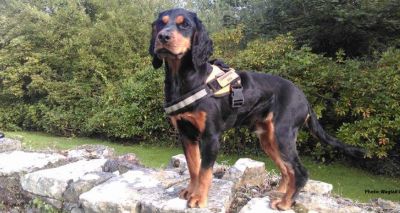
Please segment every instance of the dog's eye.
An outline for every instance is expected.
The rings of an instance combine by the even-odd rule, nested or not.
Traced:
[[[185,29],[189,28],[190,25],[185,21],[179,25],[181,28]]]

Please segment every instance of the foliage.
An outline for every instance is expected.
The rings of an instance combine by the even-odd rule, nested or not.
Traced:
[[[306,45],[310,46],[314,52],[326,54],[333,57],[339,49],[343,49],[347,56],[353,57],[366,56],[372,56],[375,51],[383,51],[391,46],[395,46],[399,47],[400,41],[398,36],[400,32],[400,2],[396,0],[379,0],[375,1],[365,0],[348,1],[338,0],[298,0],[234,1],[227,1],[234,12],[231,17],[239,20],[235,23],[244,23],[246,34],[249,39],[261,37],[259,36],[270,38],[280,34],[292,32],[299,46]]]
[[[33,199],[30,204],[32,209],[39,212],[54,213],[59,213],[60,211],[56,208],[45,202],[39,198],[38,199],[37,197]]]
[[[149,4],[138,1],[110,1],[105,3],[101,1],[70,1],[56,0],[51,2],[39,1],[28,3],[13,1],[7,2],[1,9],[5,15],[1,16],[0,65],[0,128],[15,130],[21,128],[44,131],[62,135],[90,135],[98,133],[121,138],[151,135],[151,130],[158,129],[160,135],[165,128],[161,121],[164,116],[154,117],[154,112],[142,110],[150,110],[157,106],[161,107],[161,96],[152,97],[153,94],[159,94],[161,83],[160,74],[152,74],[153,78],[148,78],[146,72],[151,73],[147,50],[150,23],[161,4],[155,1]],[[136,100],[120,94],[125,90],[131,91]],[[138,128],[122,133],[133,124]],[[109,125],[100,131],[100,124]],[[146,117],[157,118],[149,121]],[[145,90],[146,86],[155,90]],[[142,77],[148,81],[142,82]],[[134,119],[128,123],[127,119]],[[112,115],[118,116],[111,119]],[[152,93],[142,94],[149,91]]]
[[[165,135],[170,135],[168,121],[164,115],[163,107],[163,93],[159,92],[163,90],[163,73],[159,70],[150,69],[150,67],[137,72],[133,77],[131,77],[120,81],[108,86],[105,93],[100,100],[100,109],[93,117],[89,119],[88,124],[91,131],[105,134],[109,137],[126,138],[140,137],[140,139],[150,141],[156,141]]]

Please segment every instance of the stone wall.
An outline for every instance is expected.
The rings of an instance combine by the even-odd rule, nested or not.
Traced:
[[[273,190],[279,180],[279,176],[266,172],[264,163],[245,158],[240,159],[231,167],[217,164],[214,169],[214,177],[209,195],[209,203],[208,208],[200,209],[187,209],[186,201],[178,198],[179,191],[183,189],[188,183],[187,165],[183,155],[173,156],[167,168],[159,170],[143,167],[134,154],[114,157],[113,150],[103,146],[83,146],[76,149],[54,153],[20,151],[21,146],[18,141],[7,139],[1,139],[0,146],[6,141],[4,148],[0,154],[0,197],[2,205],[0,211],[26,212],[31,206],[32,200],[40,200],[60,211],[77,213],[90,212],[102,213],[127,212],[237,212],[245,213],[252,212],[279,212],[269,208],[269,200],[278,195]],[[355,203],[348,199],[341,198],[331,194],[332,184],[310,180],[299,196],[293,209],[288,212],[357,212],[400,211],[399,203],[381,200],[374,203],[364,204]],[[10,146],[14,142],[17,146]]]

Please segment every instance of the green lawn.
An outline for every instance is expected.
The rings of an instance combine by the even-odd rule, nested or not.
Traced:
[[[336,163],[328,165],[318,164],[306,158],[302,158],[304,163],[309,172],[311,178],[333,184],[335,193],[358,201],[365,202],[373,198],[382,197],[380,198],[396,201],[400,201],[400,194],[366,194],[364,190],[400,190],[400,180],[395,178],[373,175],[359,169],[348,167],[340,163]],[[36,150],[51,149],[68,149],[85,144],[101,144],[114,148],[117,154],[134,153],[140,158],[141,162],[147,166],[157,168],[165,166],[168,162],[171,156],[182,152],[180,148],[161,147],[142,145],[123,145],[104,140],[85,138],[74,138],[56,137],[42,133],[32,132],[6,132],[7,137],[15,137],[23,139],[23,146],[28,149]],[[266,169],[272,169],[277,171],[271,160],[265,157],[247,156],[240,156],[247,157],[266,162]],[[235,156],[219,155],[219,161],[228,164],[233,164],[239,157]]]

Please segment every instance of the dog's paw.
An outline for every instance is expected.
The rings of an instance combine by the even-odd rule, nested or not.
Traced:
[[[188,203],[187,204],[189,208],[203,208],[207,207],[207,197],[205,196],[197,195],[193,195],[188,199]]]
[[[277,200],[272,200],[270,203],[270,207],[273,209],[277,210],[281,210],[282,211],[291,209],[293,203],[289,201],[287,201],[280,199],[275,199]]]
[[[193,192],[193,191],[189,185],[186,189],[181,190],[179,194],[179,198],[187,200],[189,199]]]

